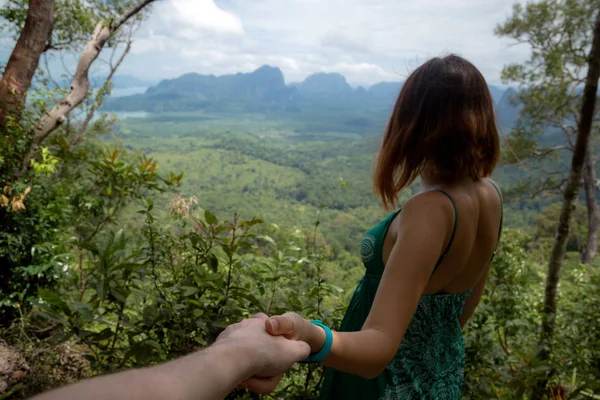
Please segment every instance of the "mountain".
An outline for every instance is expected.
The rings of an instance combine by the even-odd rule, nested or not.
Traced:
[[[284,82],[283,75],[279,69],[267,66],[263,66],[253,72],[219,76],[211,75],[202,75],[195,73],[185,74],[178,78],[161,81],[157,86],[151,87],[146,91],[146,95],[174,94],[203,97],[209,99],[221,99],[238,97],[251,98],[262,101],[281,100],[280,95],[289,91]]]
[[[109,99],[106,104],[105,110],[129,111],[143,110],[153,112],[207,110],[225,112],[261,112],[281,110],[285,109],[285,105],[294,97],[296,90],[285,85],[283,75],[279,69],[268,66],[263,66],[252,72],[218,76],[193,73],[186,74],[174,79],[163,80],[158,85],[148,88],[144,94]]]
[[[496,104],[501,100],[506,90],[500,87],[492,85],[489,85],[489,89],[493,99]]]
[[[113,84],[114,88],[119,89],[123,89],[135,87],[149,87],[156,84],[156,81],[148,80],[143,80],[133,76],[129,75],[115,75],[112,79]]]
[[[130,96],[108,98],[105,104],[105,110],[114,111],[137,111],[141,110],[154,113],[184,111],[199,111],[227,113],[274,113],[291,112],[307,120],[323,118],[333,121],[341,121],[344,125],[360,126],[365,131],[378,129],[387,118],[402,87],[403,82],[380,82],[367,89],[360,87],[355,89],[350,86],[343,75],[338,73],[316,73],[307,77],[304,81],[286,85],[281,69],[265,65],[252,72],[217,76],[188,73],[177,78],[164,80],[149,88],[143,93]],[[490,90],[497,103],[497,113],[501,126],[509,128],[519,111],[509,103],[508,98],[514,90],[507,90],[491,85]]]
[[[345,95],[349,94],[353,91],[352,87],[348,84],[345,77],[338,73],[316,73],[309,76],[302,82],[294,85],[300,94],[325,94],[329,95],[334,94],[338,94]]]
[[[403,82],[381,82],[369,87],[368,91],[372,97],[393,106],[403,85]]]
[[[376,95],[388,96],[392,95],[397,96],[403,85],[403,82],[381,82],[374,85],[369,88],[369,92],[370,92]]]
[[[177,78],[164,80],[154,86],[148,88],[145,93],[115,98],[107,98],[104,109],[110,111],[137,111],[142,110],[150,112],[193,111],[200,110],[216,112],[297,112],[354,113],[364,111],[375,115],[381,112],[389,112],[402,85],[398,82],[383,82],[375,85],[367,90],[363,88],[354,89],[349,85],[344,76],[338,73],[316,73],[309,76],[302,82],[286,85],[282,73],[277,67],[263,66],[253,72],[219,76],[188,73]]]
[[[519,116],[519,107],[514,106],[510,100],[518,93],[514,88],[508,88],[503,94],[500,99],[496,104],[496,117],[498,122],[500,126],[504,131],[508,133],[510,129]]]

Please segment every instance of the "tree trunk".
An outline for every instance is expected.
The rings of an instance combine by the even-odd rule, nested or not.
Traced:
[[[0,84],[0,131],[4,128],[7,117],[12,116],[19,118],[21,110],[25,103],[26,97],[41,56],[45,50],[51,34],[54,18],[55,0],[30,0],[26,21],[4,71]]]
[[[538,355],[538,361],[545,362],[549,360],[552,349],[552,340],[554,331],[557,303],[557,291],[561,267],[565,256],[570,227],[569,222],[577,197],[580,188],[586,156],[588,152],[600,73],[600,11],[594,24],[594,35],[591,49],[588,59],[588,69],[583,96],[583,100],[572,162],[567,184],[564,193],[564,198],[557,231],[548,268],[542,317],[540,344],[541,349]],[[539,381],[532,394],[532,398],[537,399],[542,397],[552,372]]]
[[[598,244],[598,233],[600,226],[600,209],[597,204],[596,193],[595,159],[594,158],[592,149],[588,147],[583,174],[583,178],[588,216],[588,230],[587,241],[582,258],[582,262],[585,264],[590,264],[596,256]]]

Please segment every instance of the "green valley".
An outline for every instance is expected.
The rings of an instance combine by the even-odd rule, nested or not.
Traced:
[[[310,228],[315,222],[319,209],[323,206],[321,231],[334,251],[348,251],[356,256],[363,233],[384,217],[385,213],[372,192],[371,177],[381,134],[375,131],[367,135],[344,131],[345,126],[321,115],[309,120],[280,116],[215,114],[181,113],[151,114],[142,118],[129,117],[118,123],[117,135],[127,147],[141,151],[158,161],[162,170],[185,173],[181,190],[183,196],[197,196],[200,205],[225,217],[239,211],[244,218],[258,217],[285,227]],[[509,203],[508,226],[525,227],[533,223],[535,215],[553,199],[538,199]],[[498,170],[495,177],[507,188],[525,175],[520,166],[505,165]],[[408,191],[402,194],[401,201],[410,196],[412,192]],[[314,133],[315,125],[321,129]],[[418,183],[412,190],[418,190]]]

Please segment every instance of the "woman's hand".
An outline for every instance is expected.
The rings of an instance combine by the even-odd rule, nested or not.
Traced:
[[[325,342],[325,333],[323,329],[314,325],[310,321],[303,319],[298,313],[285,313],[285,314],[271,317],[265,320],[265,328],[267,332],[273,336],[282,336],[289,340],[304,341],[311,347],[311,353],[316,353],[321,349]],[[283,374],[268,378],[251,377],[238,386],[238,388],[245,388],[251,391],[263,394],[271,393],[278,385],[283,375]]]
[[[324,329],[313,324],[296,313],[289,312],[282,315],[269,317],[265,322],[265,327],[268,333],[274,336],[283,336],[288,339],[293,340],[305,341],[311,348],[311,353],[316,353],[323,347],[326,338]]]

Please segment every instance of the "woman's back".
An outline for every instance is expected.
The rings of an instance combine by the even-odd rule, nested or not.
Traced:
[[[490,180],[485,179],[475,182],[470,181],[449,186],[441,186],[428,188],[424,182],[424,190],[429,191],[444,190],[438,195],[450,219],[458,218],[454,221],[456,228],[455,235],[444,259],[433,273],[425,290],[425,294],[442,293],[461,293],[473,288],[486,273],[490,261],[497,247],[500,234],[502,214],[502,199],[497,185]],[[386,263],[397,237],[400,219],[396,217],[392,222],[386,235],[382,253],[384,264]],[[419,194],[413,200],[418,201]]]
[[[464,370],[464,347],[461,327],[469,316],[479,300],[490,262],[498,242],[502,213],[500,193],[490,181],[481,181],[429,189],[425,187],[426,193],[414,197],[411,201],[419,201],[421,197],[440,197],[429,203],[433,207],[444,207],[449,213],[448,218],[452,220],[448,243],[438,262],[405,335],[396,354],[383,373],[370,380],[328,369],[321,395],[323,399],[460,399]],[[397,218],[400,210],[392,214],[366,234],[361,247],[361,253],[367,272],[357,288],[339,331],[351,332],[360,330],[369,314],[388,258],[396,240],[402,218]]]

